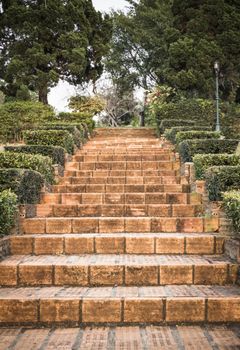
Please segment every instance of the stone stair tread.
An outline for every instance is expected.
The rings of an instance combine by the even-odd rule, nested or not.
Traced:
[[[96,237],[101,238],[185,238],[183,237],[192,238],[197,238],[216,237],[220,237],[224,238],[225,236],[218,233],[213,232],[203,233],[202,234],[198,233],[181,233],[183,232],[176,233],[172,232],[168,233],[167,232],[159,233],[147,233],[149,234],[139,232],[133,233],[116,233],[81,233],[81,238],[92,238]],[[28,237],[31,238],[74,238],[78,238],[79,234],[75,233],[67,234],[63,234],[34,234],[16,235],[12,235],[11,238],[17,238],[19,239]]]
[[[204,255],[200,256],[196,255],[148,255],[142,254],[138,255],[120,254],[104,254],[100,255],[92,254],[84,254],[82,255],[67,255],[69,256],[61,255],[56,256],[50,255],[40,255],[36,256],[30,255],[16,255],[5,257],[7,258],[0,262],[0,266],[11,265],[47,265],[93,265],[122,266],[127,265],[136,266],[134,265],[140,266],[159,265],[163,266],[176,265],[207,265],[230,264],[235,264],[230,260],[223,256],[215,255]]]
[[[99,192],[91,192],[91,195],[100,195],[98,194],[105,195],[139,195],[137,194],[144,195],[156,195],[154,196],[161,195],[165,194],[167,193],[161,192],[134,192],[136,193],[130,192],[119,192],[121,193],[113,192],[109,192],[105,193]],[[41,192],[41,194],[53,195],[54,196],[57,194],[62,195],[60,194],[67,195],[65,194],[71,195],[75,195],[84,194],[86,193],[76,192],[64,192],[60,193],[48,192]],[[175,195],[173,194],[179,195],[179,192],[167,192],[170,193],[171,195]],[[184,195],[190,195],[191,193],[191,192],[189,193],[181,193]]]
[[[198,325],[192,326],[158,326],[149,326],[107,327],[84,327],[67,328],[41,329],[37,329],[5,328],[0,330],[0,337],[5,345],[5,349],[9,349],[13,343],[15,349],[29,349],[29,345],[33,342],[38,344],[38,349],[46,348],[46,341],[48,349],[76,349],[80,350],[101,349],[113,349],[113,344],[115,344],[115,348],[124,350],[129,349],[144,349],[157,350],[164,349],[179,350],[179,343],[184,345],[184,349],[206,349],[211,350],[222,349],[227,345],[229,349],[236,350],[240,348],[239,326],[202,326]]]
[[[226,298],[240,298],[240,288],[237,286],[195,285],[182,285],[178,286],[174,285],[167,285],[165,286],[137,286],[129,287],[125,286],[103,287],[69,287],[65,286],[35,287],[0,288],[0,301],[6,299],[53,299],[80,298],[78,299],[87,298],[101,299],[108,298],[116,299],[114,298],[134,298],[138,299],[145,298],[149,298],[153,299],[158,298]]]
[[[167,322],[176,324],[181,323],[188,323],[240,322],[240,289],[233,286],[226,287],[208,286],[174,286],[168,285],[163,287],[91,287],[73,287],[9,288],[0,289],[0,323],[4,325],[15,325],[21,323],[28,325],[47,325],[52,324],[72,325],[76,326],[82,324],[119,324],[123,325],[136,324],[162,324]]]
[[[84,219],[82,220],[88,219],[111,220],[111,219],[116,220],[120,219],[143,220],[148,220],[155,219],[159,220],[164,219],[173,219],[171,216],[157,217],[153,216],[143,217],[134,216],[132,217],[112,216],[107,217],[99,216],[94,217],[90,216],[78,217],[72,216],[65,218],[67,217],[56,217],[52,216],[54,217],[49,217],[39,218],[35,217],[26,219],[29,221],[30,219],[31,221],[38,220],[47,220],[51,219],[58,220],[65,220],[63,219],[70,220],[75,220],[75,219],[79,220]],[[195,216],[178,217],[174,217],[175,220],[180,219],[180,220],[185,219],[206,219],[206,217],[202,215],[203,216],[193,217]],[[210,219],[214,218],[212,217],[208,218]]]
[[[59,255],[64,254],[68,255],[79,254],[153,254],[177,254],[204,255],[202,254],[213,255],[222,254],[224,250],[225,237],[214,233],[194,234],[189,233],[184,234],[172,233],[151,233],[147,235],[144,233],[111,233],[107,234],[91,233],[87,234],[31,234],[12,236],[10,239],[10,249],[12,255],[34,254],[35,255]]]

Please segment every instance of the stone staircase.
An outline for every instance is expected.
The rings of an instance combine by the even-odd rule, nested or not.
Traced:
[[[45,326],[59,325],[72,326],[92,324],[101,325],[105,324],[116,325],[197,323],[240,322],[240,289],[236,284],[238,269],[236,264],[224,257],[224,238],[218,233],[219,225],[218,218],[205,217],[201,195],[190,192],[189,179],[180,175],[180,162],[171,145],[156,138],[152,129],[100,129],[96,131],[96,136],[81,149],[66,166],[64,176],[50,193],[43,193],[41,203],[31,208],[31,212],[21,223],[21,235],[10,237],[11,255],[0,263],[0,322],[2,326],[22,325]]]

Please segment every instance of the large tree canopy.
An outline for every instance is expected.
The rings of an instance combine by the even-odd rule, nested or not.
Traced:
[[[115,13],[114,20],[114,33],[106,66],[109,72],[118,78],[124,77],[125,82],[147,88],[153,83],[160,84],[167,84],[182,91],[189,96],[212,97],[214,89],[214,78],[213,65],[215,60],[219,60],[221,65],[221,87],[222,99],[234,101],[240,85],[240,42],[239,38],[240,24],[240,6],[237,0],[207,0],[199,1],[193,0],[189,1],[185,0],[128,0],[130,7],[128,14]]]
[[[69,1],[59,0],[9,0],[0,2],[0,77],[2,81],[1,88],[6,95],[16,97],[18,93],[27,88],[39,92],[39,101],[47,103],[47,97],[48,89],[56,85],[60,78],[74,84],[80,84],[91,81],[95,82],[103,72],[102,57],[108,52],[108,43],[111,36],[111,21],[108,15],[104,16],[95,10],[91,0],[73,0]]]

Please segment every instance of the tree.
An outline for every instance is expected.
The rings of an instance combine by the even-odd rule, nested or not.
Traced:
[[[164,83],[163,71],[168,57],[168,47],[177,37],[178,33],[172,25],[171,1],[161,0],[150,0],[132,1],[128,0],[131,6],[128,13],[118,12],[113,14],[113,35],[111,43],[110,41],[111,48],[106,61],[106,69],[113,77],[114,82],[124,83],[123,88],[128,87],[140,86],[147,90],[155,84],[160,84]]]
[[[0,1],[0,6],[2,10],[0,14],[0,75],[5,83],[1,88],[6,95],[16,97],[19,89],[25,87],[38,93],[40,101],[47,104],[47,96],[49,88],[55,86],[61,78],[73,84],[80,84],[91,81],[95,82],[103,72],[102,57],[108,52],[108,42],[111,36],[111,21],[108,15],[103,16],[93,8],[92,0],[73,0],[69,1],[59,0],[14,0],[12,1]]]
[[[103,87],[99,93],[102,99],[105,100],[105,107],[103,112],[100,117],[101,121],[109,126],[113,127],[117,127],[121,125],[125,125],[130,124],[132,119],[138,112],[138,101],[134,97],[133,92],[125,92],[125,94],[119,94],[118,86],[112,85],[107,87]]]
[[[238,0],[205,0],[201,1],[195,0],[127,0],[130,4],[130,9],[128,13],[115,14],[113,19],[114,25],[113,38],[106,68],[118,80],[126,81],[129,85],[142,86],[146,89],[153,84],[161,85],[166,84],[183,92],[185,96],[209,98],[214,96],[214,74],[213,67],[214,61],[218,59],[221,65],[221,73],[220,86],[222,99],[232,101],[239,98],[240,92],[240,42],[239,38],[240,22],[240,5]]]
[[[88,116],[91,117],[103,111],[105,106],[105,101],[101,97],[97,95],[93,96],[86,96],[78,95],[76,96],[72,96],[69,100],[69,108],[75,112],[79,113],[86,117]]]
[[[240,48],[240,43],[238,39],[240,26],[240,8],[236,1],[216,0],[193,1],[174,0],[172,9],[174,16],[174,24],[179,31],[181,35],[178,41],[172,44],[169,51],[169,70],[167,76],[171,84],[175,79],[175,86],[189,92],[194,92],[203,97],[212,97],[212,93],[214,84],[213,64],[216,59],[220,60],[221,68],[221,82],[222,98],[226,100],[234,100],[240,81],[240,66],[239,62]]]

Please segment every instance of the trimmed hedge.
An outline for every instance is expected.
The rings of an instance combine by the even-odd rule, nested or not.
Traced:
[[[183,131],[203,131],[201,130],[211,131],[212,128],[207,126],[176,126],[178,127],[173,127],[165,130],[164,137],[166,137],[166,139],[173,143],[176,143],[176,136],[178,132]]]
[[[88,140],[88,129],[87,125],[83,122],[70,122],[58,121],[59,122],[54,121],[56,122],[46,123],[43,125],[48,127],[51,126],[65,126],[70,127],[68,126],[75,127],[79,130],[79,131],[81,135],[82,140],[84,143],[87,138]]]
[[[74,112],[60,112],[57,117],[59,121],[74,123],[77,123],[86,124],[88,128],[88,131],[91,133],[95,127],[95,123],[92,117],[87,116],[83,116],[82,113]]]
[[[11,192],[11,190],[5,190],[1,192],[0,193],[0,235],[5,235],[9,234],[9,230],[14,226],[17,210],[17,198],[16,194]]]
[[[68,153],[73,154],[74,148],[74,142],[73,137],[68,131],[64,130],[35,130],[33,131],[25,131],[24,134],[24,141],[29,145],[46,145],[59,146],[65,148]]]
[[[203,123],[207,123],[214,124],[215,120],[215,106],[214,101],[211,100],[191,98],[181,99],[182,100],[162,104],[158,107],[157,116],[159,120],[168,119],[189,120],[202,121]]]
[[[187,98],[167,103],[161,103],[154,100],[154,106],[158,105],[154,109],[156,112],[156,121],[159,125],[161,121],[166,119],[187,120],[195,121],[198,126],[200,121],[202,125],[203,124],[211,125],[213,128],[216,124],[216,108],[214,100],[203,99]],[[221,101],[221,129],[222,133],[226,138],[231,139],[235,139],[240,133],[240,113],[239,104],[237,104]]]
[[[190,126],[194,126],[195,122],[195,121],[188,120],[174,119],[164,119],[160,121],[159,129],[160,133],[164,133],[165,130],[173,127]]]
[[[195,168],[195,174],[197,179],[202,179],[204,178],[204,174],[207,169],[208,168],[214,166],[221,166],[225,165],[230,166],[235,166],[240,165],[240,156],[233,154],[198,154],[193,157],[193,161]]]
[[[13,102],[10,102],[0,105],[0,142],[16,142],[22,139],[22,132],[28,129],[39,126],[42,122],[47,122],[49,118],[54,118],[54,112],[52,107],[43,104],[38,102],[28,101],[17,101]]]
[[[178,145],[178,151],[183,162],[190,162],[192,161],[192,157],[196,154],[211,154],[215,153],[217,154],[224,153],[228,153],[230,154],[235,152],[239,142],[238,140],[234,140],[228,139],[224,140],[218,139],[202,139],[198,140],[194,139],[192,140],[186,140],[182,142]]]
[[[217,132],[211,131],[197,131],[191,130],[193,131],[181,131],[177,133],[176,138],[176,143],[178,144],[186,140],[197,139],[219,139],[221,136],[221,134]]]
[[[41,154],[41,155],[50,157],[52,159],[53,163],[54,164],[58,164],[64,167],[65,163],[65,156],[66,150],[62,147],[53,146],[35,145],[20,145],[18,146],[5,146],[5,151],[15,152],[20,153]]]
[[[22,204],[34,204],[40,202],[40,193],[42,188],[44,184],[44,179],[42,175],[38,172],[32,170],[20,169],[0,169],[0,191],[7,190],[5,189],[10,189],[16,194],[18,198],[18,202]]]
[[[0,152],[0,168],[13,168],[28,169],[32,170],[37,171],[42,174],[47,182],[48,183],[53,184],[54,182],[54,170],[53,166],[52,161],[49,157],[47,157],[40,155],[35,155],[23,153],[7,152]]]
[[[232,190],[236,190],[240,188],[240,166],[215,166],[207,169],[205,173],[206,185],[209,195],[209,199],[212,201],[220,201],[223,197],[222,193],[226,191]]]
[[[237,234],[240,234],[240,191],[232,191],[228,192],[225,192],[223,195],[223,206],[225,210],[228,217],[232,220],[234,229],[235,229]]]
[[[48,130],[65,130],[69,132],[73,137],[74,143],[76,145],[79,149],[84,141],[84,129],[81,130],[83,131],[78,130],[80,129],[80,125],[79,124],[79,128],[75,125],[67,124],[60,124],[48,123],[41,127],[41,129]]]

